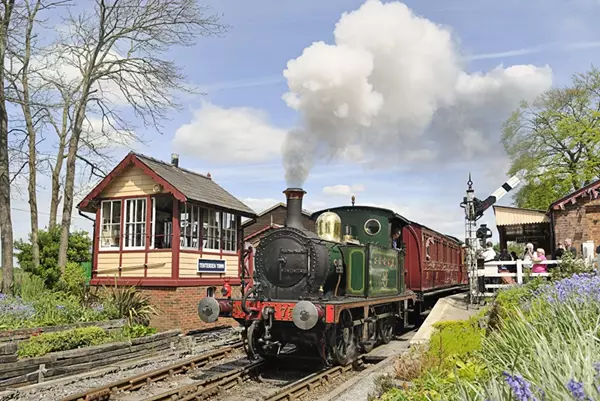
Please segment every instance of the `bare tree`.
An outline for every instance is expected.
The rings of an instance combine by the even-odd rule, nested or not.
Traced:
[[[37,13],[43,5],[41,0],[24,1],[24,19],[26,24],[22,43],[17,39],[18,45],[9,50],[12,60],[17,62],[19,70],[7,72],[14,94],[14,101],[20,106],[23,116],[27,141],[27,161],[29,174],[28,178],[28,196],[30,208],[31,242],[32,246],[33,267],[38,268],[40,261],[40,253],[38,239],[37,178],[37,130],[45,112],[44,109],[35,110],[34,99],[30,85],[30,78],[32,63],[32,52],[35,40],[34,31]]]
[[[5,76],[5,59],[8,42],[8,37],[11,26],[11,19],[15,6],[15,0],[1,0],[0,21],[0,84],[0,126],[0,230],[2,245],[2,254],[3,276],[2,291],[7,294],[11,289],[13,278],[13,232],[11,214],[11,208],[10,179],[8,145],[9,141],[8,116],[6,94],[4,86]]]
[[[57,214],[59,205],[61,201],[60,191],[61,187],[61,173],[63,168],[66,145],[68,141],[68,137],[70,130],[69,113],[69,109],[72,103],[72,94],[62,86],[58,84],[57,88],[63,103],[60,109],[60,119],[55,118],[51,112],[48,116],[49,123],[56,133],[58,142],[57,144],[56,157],[48,160],[51,171],[51,199],[49,221],[48,226],[50,230],[54,229],[57,224]]]
[[[159,57],[173,45],[192,46],[199,35],[209,36],[221,33],[225,28],[216,15],[205,16],[206,9],[193,0],[96,0],[95,9],[92,15],[83,13],[76,16],[70,15],[67,21],[69,31],[57,48],[62,62],[79,72],[77,97],[71,112],[72,119],[67,153],[59,257],[59,265],[65,269],[67,249],[73,203],[75,171],[84,123],[91,113],[97,115],[102,122],[102,127],[114,132],[132,132],[133,126],[122,117],[120,104],[126,104],[146,126],[153,126],[160,130],[162,120],[166,119],[168,111],[178,107],[173,97],[177,91],[190,91],[184,83],[185,78],[180,69],[174,62]]]

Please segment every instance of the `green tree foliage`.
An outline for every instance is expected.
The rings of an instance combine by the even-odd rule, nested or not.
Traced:
[[[505,123],[502,138],[502,142],[511,160],[509,175],[520,174],[523,178],[523,183],[514,197],[517,206],[545,210],[554,201],[584,186],[600,177],[600,70],[593,67],[588,71],[574,76],[570,86],[562,88],[554,88],[544,93],[531,103],[523,102]]]
[[[38,240],[40,251],[40,264],[38,269],[34,268],[32,253],[31,238],[27,242],[21,240],[15,241],[15,248],[18,252],[16,256],[20,266],[24,270],[42,278],[45,284],[49,288],[54,288],[59,282],[61,278],[61,273],[58,263],[58,259],[60,239],[60,228],[56,228],[49,230],[40,230]],[[92,242],[87,232],[83,231],[71,232],[69,238],[67,260],[75,264],[91,260],[91,248]]]

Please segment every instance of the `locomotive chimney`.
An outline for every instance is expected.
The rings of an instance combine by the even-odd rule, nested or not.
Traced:
[[[304,229],[302,222],[302,201],[303,197],[306,193],[303,189],[299,188],[289,188],[282,192],[286,195],[287,203],[287,208],[286,227],[292,227],[300,230]]]

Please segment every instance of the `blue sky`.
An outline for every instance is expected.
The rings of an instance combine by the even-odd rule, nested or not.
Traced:
[[[334,44],[334,27],[344,12],[356,11],[364,2],[351,0],[305,1],[284,2],[219,0],[205,2],[213,7],[213,11],[224,14],[222,21],[232,26],[222,38],[201,38],[192,49],[172,49],[170,56],[182,66],[190,81],[207,91],[205,96],[190,96],[183,99],[184,111],[172,114],[171,120],[165,123],[164,136],[149,130],[142,132],[149,144],[136,146],[136,150],[167,161],[173,151],[181,152],[180,165],[203,172],[210,172],[214,180],[252,207],[261,210],[284,198],[281,192],[286,186],[280,155],[262,156],[253,144],[265,140],[270,143],[269,137],[257,139],[258,135],[268,131],[277,143],[287,130],[301,124],[302,112],[293,109],[281,98],[288,90],[288,84],[282,73],[289,60],[297,58],[316,40]],[[406,5],[417,15],[450,29],[464,57],[466,73],[487,72],[499,66],[530,65],[541,68],[547,65],[552,69],[552,85],[568,84],[573,73],[580,72],[599,62],[600,34],[593,24],[600,16],[600,2],[589,0],[560,1],[556,0],[507,1],[501,2],[467,0],[406,1]],[[370,149],[379,165],[373,168],[347,157],[327,163],[319,160],[304,185],[306,192],[305,207],[312,210],[349,203],[351,192],[357,196],[357,203],[376,204],[392,208],[412,219],[449,234],[463,237],[463,213],[459,206],[463,196],[468,173],[472,172],[477,196],[483,199],[505,181],[506,159],[499,143],[500,123],[508,116],[504,111],[485,126],[485,146],[490,157],[455,158],[401,163],[390,158],[389,149]],[[241,114],[245,119],[243,124],[215,129],[215,124],[207,125],[208,114],[196,114],[208,105],[231,112],[231,121]],[[14,203],[15,237],[23,237],[28,231],[27,201],[17,198]],[[175,133],[185,125],[196,146],[187,150],[173,145]],[[482,221],[493,227],[495,240],[498,236],[493,225],[493,213],[490,209]],[[74,221],[76,227],[89,228],[89,223],[77,216]],[[239,153],[246,148],[258,155],[251,160]],[[47,199],[47,190],[45,186],[39,190],[43,208]],[[413,149],[409,143],[402,151],[404,161]],[[211,135],[231,135],[217,143]],[[215,121],[227,120],[227,114],[216,114]],[[129,149],[120,148],[115,154],[122,157]],[[509,204],[511,198],[507,195],[500,204]],[[232,148],[237,149],[236,157],[232,156]],[[202,143],[211,144],[202,150]],[[46,219],[42,214],[42,226]]]

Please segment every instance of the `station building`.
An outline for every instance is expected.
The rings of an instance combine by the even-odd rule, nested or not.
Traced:
[[[497,227],[499,234],[500,246],[505,248],[508,241],[525,245],[527,241],[545,249],[547,256],[554,255],[557,243],[569,238],[578,252],[579,256],[591,260],[595,255],[595,249],[600,243],[600,180],[596,181],[553,202],[547,210],[537,210],[498,206],[494,206]]]
[[[161,314],[150,323],[160,330],[178,328],[185,332],[211,326],[201,322],[197,315],[197,304],[201,298],[221,290],[226,283],[230,285],[234,296],[240,293],[241,275],[243,264],[243,234],[241,221],[243,217],[253,219],[257,216],[250,208],[212,180],[210,174],[204,175],[179,167],[179,157],[173,154],[171,164],[140,154],[131,152],[77,205],[81,212],[94,214],[92,286],[136,286],[138,291],[148,295]]]

